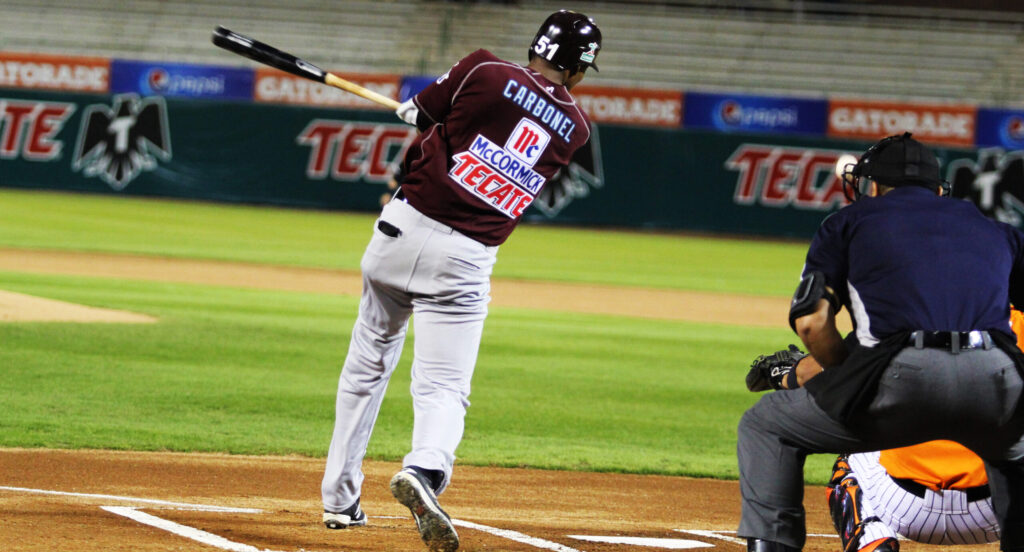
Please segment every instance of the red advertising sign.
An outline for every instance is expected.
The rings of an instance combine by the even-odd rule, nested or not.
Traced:
[[[256,72],[254,87],[254,97],[256,101],[268,103],[331,107],[388,109],[349,92],[296,76],[272,68],[259,68]],[[399,75],[372,74],[334,73],[340,77],[390,98],[397,100],[400,84]]]
[[[83,92],[105,93],[109,91],[110,60],[105,58],[64,56],[4,52],[0,52],[0,87],[60,90]]]
[[[873,141],[907,131],[914,133],[914,138],[926,143],[956,146],[972,146],[974,142],[977,110],[976,106],[956,105],[895,103],[853,100],[832,100],[829,105],[828,137],[851,138]]]
[[[332,180],[349,181],[365,180],[371,182],[386,182],[393,171],[393,164],[404,157],[406,150],[417,134],[415,127],[400,123],[392,124],[370,123],[315,119],[309,123],[296,139],[298,144],[311,147],[306,170],[307,177],[313,179],[323,179],[329,176]]]
[[[51,161],[58,158],[63,148],[64,142],[54,139],[76,108],[75,104],[69,103],[6,99],[0,98],[0,159],[13,159],[20,158],[33,161]]]
[[[593,121],[599,122],[672,127],[678,127],[681,123],[682,101],[682,92],[675,90],[634,89],[586,86],[580,86],[573,89],[572,93],[580,105]]]

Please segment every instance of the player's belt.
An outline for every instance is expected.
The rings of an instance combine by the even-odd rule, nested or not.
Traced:
[[[954,332],[940,331],[923,331],[919,330],[911,333],[908,343],[918,349],[927,348],[936,348],[949,350],[954,353],[961,350],[978,349],[990,349],[995,345],[987,331]]]
[[[907,492],[920,498],[924,498],[926,493],[929,488],[919,482],[909,479],[891,477],[892,481]],[[982,485],[963,489],[948,489],[966,493],[967,502],[972,502],[989,498],[991,494],[990,488],[986,485]]]

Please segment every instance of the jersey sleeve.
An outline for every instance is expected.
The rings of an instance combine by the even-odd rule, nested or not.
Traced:
[[[497,59],[491,54],[485,50],[477,50],[456,63],[447,72],[416,95],[413,100],[419,110],[419,114],[432,124],[442,123],[448,115],[452,107],[453,99],[474,69],[482,62]]]
[[[843,235],[843,219],[837,212],[824,220],[815,235],[809,248],[802,275],[805,276],[811,272],[818,271],[824,274],[826,285],[832,289],[843,304],[849,306],[846,282],[848,275],[847,253],[848,242]]]

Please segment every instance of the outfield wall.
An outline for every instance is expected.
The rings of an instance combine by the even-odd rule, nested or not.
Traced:
[[[0,92],[0,186],[70,190],[98,193],[172,197],[362,211],[376,211],[394,166],[414,136],[414,130],[386,111],[307,107],[127,95],[104,95],[10,90]],[[596,139],[530,209],[528,219],[572,224],[603,225],[803,237],[811,235],[824,214],[844,204],[843,192],[832,170],[840,154],[862,152],[868,143],[823,138],[602,124]],[[1024,164],[1021,152],[1006,153],[1001,149],[936,149],[958,196],[969,197],[991,214],[1019,224],[1018,207],[1024,204]],[[118,127],[117,120],[132,121],[130,126]]]
[[[8,54],[0,54],[0,109],[0,186],[199,199],[374,212],[388,191],[387,181],[416,133],[391,113],[356,96],[273,70]],[[957,196],[970,199],[990,215],[1021,226],[1024,207],[1024,113],[958,105],[931,106],[834,99],[767,98],[732,94],[581,87],[577,98],[598,124],[592,141],[577,154],[569,168],[547,186],[526,214],[527,220],[572,224],[670,229],[809,238],[823,216],[846,201],[833,169],[841,153],[861,154],[876,137],[906,128],[935,148]],[[430,82],[431,76],[345,75],[351,79],[391,98],[404,99]]]

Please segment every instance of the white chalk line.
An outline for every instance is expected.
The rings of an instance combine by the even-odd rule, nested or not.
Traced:
[[[677,539],[642,537],[606,536],[572,535],[568,535],[568,537],[583,541],[614,544],[621,544],[640,547],[654,547],[675,550],[685,550],[689,549],[714,547],[716,545],[700,541],[685,539]]]
[[[103,510],[194,540],[233,552],[269,552],[241,543],[237,543],[216,535],[141,512],[132,507],[100,506]],[[0,491],[4,491],[132,502],[182,510],[230,513],[263,513],[261,509],[217,506],[113,495],[69,492],[8,486],[0,486]],[[558,552],[582,552],[571,547],[511,530],[501,529],[467,521],[452,519],[453,525],[481,531],[489,534],[538,548]],[[677,530],[674,531],[708,537],[745,545],[746,540],[720,535],[729,531]],[[381,519],[406,519],[398,516],[372,516]],[[807,535],[812,536],[837,537],[834,535]]]
[[[533,537],[514,531],[496,528],[470,522],[454,519],[452,519],[452,523],[457,526],[477,530],[524,544],[530,545],[542,549],[551,550],[557,552],[580,552],[579,550],[557,543],[543,539]]]
[[[731,537],[720,534],[723,533],[734,533],[734,531],[722,531],[700,530],[694,530],[676,529],[673,531],[684,533],[710,538],[722,540],[728,542],[745,546],[747,545],[746,539],[742,539],[735,537]]]
[[[79,493],[5,486],[0,486],[0,491],[6,491],[65,496],[84,498],[133,502],[169,507],[178,509],[233,513],[262,513],[262,510],[249,508],[237,508],[174,502],[133,497],[99,494]]]
[[[275,552],[273,551],[260,549],[253,546],[232,541],[211,533],[188,526],[180,524],[139,511],[134,507],[100,506],[105,511],[129,518],[139,523],[157,528],[188,539],[233,552]]]
[[[747,544],[746,539],[742,538],[725,536],[725,534],[735,534],[737,531],[731,531],[719,530],[715,531],[707,530],[697,530],[675,529],[674,531],[723,540],[725,541],[744,546]],[[832,538],[839,538],[838,534],[807,534],[807,537]]]

